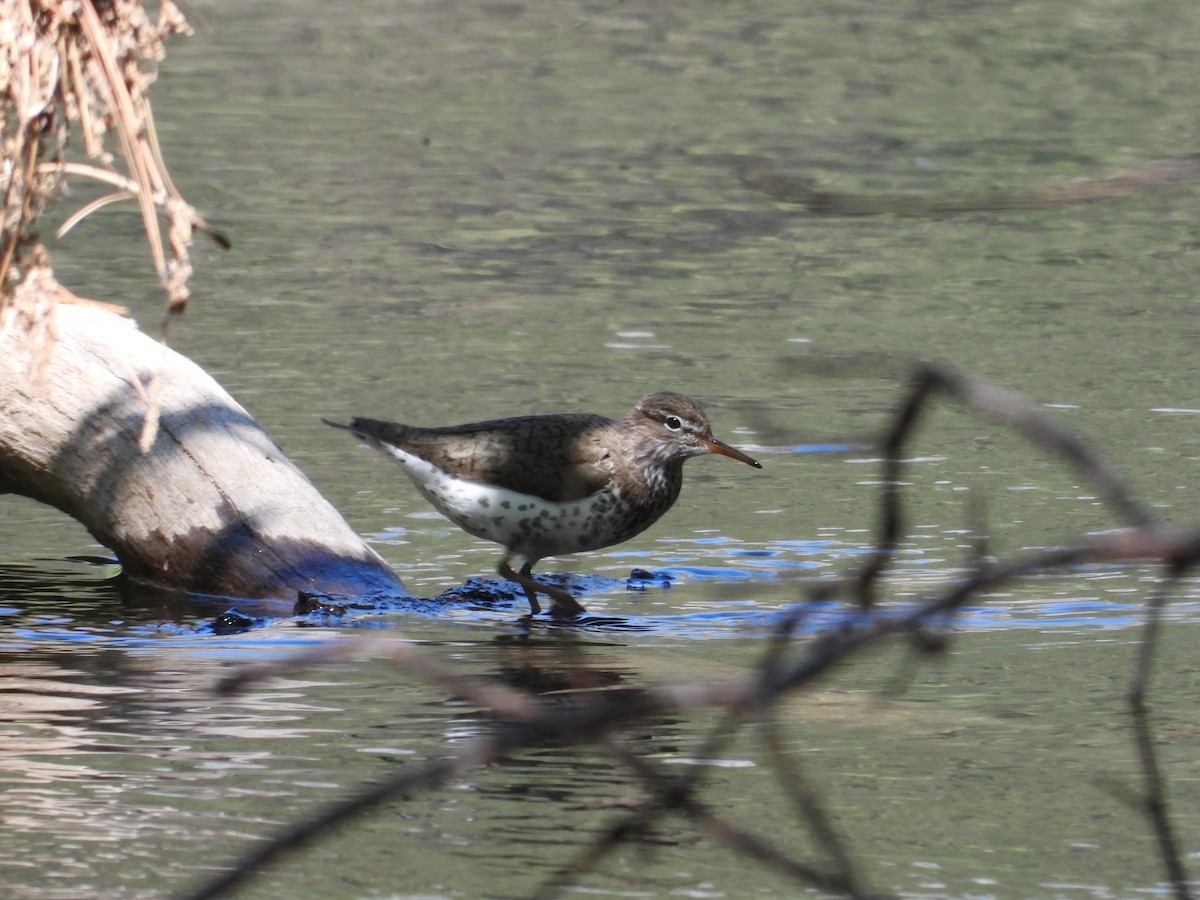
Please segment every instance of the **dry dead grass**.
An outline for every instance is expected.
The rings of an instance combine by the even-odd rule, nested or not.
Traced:
[[[159,2],[155,19],[138,0],[0,0],[0,153],[0,307],[9,326],[14,312],[25,321],[41,322],[58,301],[81,301],[55,283],[49,256],[34,227],[48,200],[72,177],[92,178],[115,190],[86,205],[67,220],[61,234],[94,211],[116,201],[134,201],[139,205],[156,276],[166,295],[168,314],[181,312],[186,306],[191,268],[188,249],[197,228],[225,244],[226,240],[209,226],[172,184],[158,147],[148,94],[169,35],[190,33],[190,26],[172,0]],[[65,154],[72,139],[80,142],[86,161],[68,161]],[[45,336],[46,325],[30,332]]]
[[[91,213],[114,202],[133,201],[139,206],[155,274],[167,298],[160,334],[164,340],[170,318],[186,309],[192,270],[188,248],[197,229],[227,247],[228,240],[209,226],[173,185],[160,153],[148,94],[169,35],[190,33],[190,27],[173,0],[160,0],[154,19],[140,0],[0,0],[0,304],[0,332],[15,335],[30,353],[30,376],[37,380],[55,346],[54,311],[60,302],[88,303],[125,313],[123,306],[78,297],[56,282],[49,254],[36,229],[39,214],[70,178],[90,178],[114,189],[73,213],[59,230],[60,237]],[[154,380],[134,387],[148,404],[141,443],[144,453],[153,441],[158,423]],[[72,161],[66,155],[72,139],[82,145]]]

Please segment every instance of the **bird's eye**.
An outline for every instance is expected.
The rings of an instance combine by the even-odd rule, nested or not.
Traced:
[[[664,418],[664,423],[667,429],[674,432],[682,429],[682,423],[679,417],[672,415]]]

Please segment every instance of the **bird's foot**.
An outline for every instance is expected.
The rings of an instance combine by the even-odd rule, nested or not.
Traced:
[[[574,617],[586,612],[585,607],[568,592],[559,588],[539,582],[531,576],[528,565],[524,567],[520,573],[514,571],[505,559],[498,568],[498,573],[504,578],[518,584],[524,589],[530,604],[531,616],[537,615],[542,611],[536,595],[541,592],[552,599],[553,603],[549,613],[554,617],[565,618]]]
[[[586,612],[586,608],[568,592],[548,585],[539,584],[540,589],[554,600],[550,613],[554,617],[563,618],[575,617]]]

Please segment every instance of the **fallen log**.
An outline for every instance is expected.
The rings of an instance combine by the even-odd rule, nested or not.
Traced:
[[[341,517],[258,424],[200,366],[139,331],[135,323],[111,312],[85,305],[56,304],[39,317],[9,315],[0,336],[0,489],[50,504],[81,522],[98,541],[115,552],[127,577],[153,586],[235,598],[295,600],[298,590],[355,595],[379,592],[405,596],[404,588],[392,570]],[[149,410],[157,408],[158,428],[145,452],[138,446]]]

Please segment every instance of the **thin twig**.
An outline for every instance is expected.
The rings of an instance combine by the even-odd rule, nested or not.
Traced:
[[[502,685],[499,693],[426,661],[419,647],[401,643],[388,651],[405,670],[466,697],[504,716],[493,736],[481,738],[449,760],[402,772],[283,832],[193,897],[210,897],[233,888],[257,869],[314,839],[330,827],[412,789],[433,787],[453,776],[549,741],[601,745],[616,762],[634,772],[651,796],[601,832],[539,888],[538,897],[552,897],[599,864],[620,844],[650,831],[666,813],[679,813],[719,842],[805,884],[849,896],[865,895],[846,843],[785,747],[773,714],[780,700],[879,643],[899,637],[927,638],[933,628],[941,635],[964,604],[986,591],[1030,575],[1099,561],[1164,560],[1171,571],[1150,599],[1143,644],[1130,693],[1146,787],[1144,810],[1155,829],[1161,854],[1178,897],[1187,897],[1187,879],[1169,816],[1167,786],[1159,768],[1145,704],[1163,607],[1181,575],[1200,560],[1200,529],[1168,531],[1157,526],[1132,499],[1124,482],[1084,445],[1055,426],[1046,428],[1045,415],[1022,398],[957,378],[942,386],[943,373],[927,369],[904,399],[886,445],[883,517],[878,555],[867,566],[880,566],[899,535],[904,512],[898,487],[903,446],[929,399],[943,390],[1060,454],[1102,486],[1114,510],[1133,525],[1068,546],[1031,552],[997,563],[977,553],[972,570],[920,603],[895,611],[854,612],[840,625],[798,645],[792,635],[805,607],[799,605],[785,618],[752,674],[722,681],[681,683],[590,693],[588,701],[566,709]],[[754,718],[761,722],[762,741],[784,792],[832,864],[829,873],[719,815],[701,798],[714,761]],[[630,724],[707,708],[722,712],[696,755],[696,764],[683,773],[667,773],[636,752],[621,736]],[[307,665],[349,650],[348,641],[341,650],[323,650],[295,661]],[[284,670],[275,666],[240,675],[240,685]],[[874,577],[857,581],[872,587]]]
[[[834,825],[817,792],[811,788],[796,762],[795,755],[787,752],[779,732],[778,722],[774,716],[764,718],[760,726],[764,745],[779,777],[777,782],[782,786],[798,815],[807,822],[810,831],[818,843],[829,854],[838,880],[850,887],[849,893],[857,895],[865,892],[857,883],[857,867],[841,834]]]
[[[1187,900],[1191,897],[1187,874],[1171,819],[1166,785],[1159,762],[1146,702],[1154,653],[1157,649],[1163,609],[1167,598],[1183,573],[1178,567],[1172,566],[1161,584],[1157,585],[1150,599],[1129,700],[1134,726],[1135,741],[1141,763],[1145,787],[1144,812],[1151,822],[1159,846],[1160,856],[1166,869],[1176,900]]]
[[[153,198],[157,186],[142,154],[136,130],[137,113],[121,72],[109,49],[104,29],[91,0],[85,0],[80,5],[80,23],[94,58],[98,61],[106,76],[103,84],[113,109],[117,135],[122,147],[122,153],[138,186],[137,196],[153,262],[163,289],[168,289],[168,276],[164,251]]]
[[[817,888],[853,898],[865,897],[852,884],[848,884],[837,874],[829,874],[788,854],[780,848],[752,833],[735,825],[695,797],[694,792],[683,787],[679,780],[665,777],[647,760],[623,747],[614,747],[611,751],[619,754],[622,762],[636,774],[664,807],[675,810],[696,822],[698,826],[717,842],[769,866],[787,876]]]

